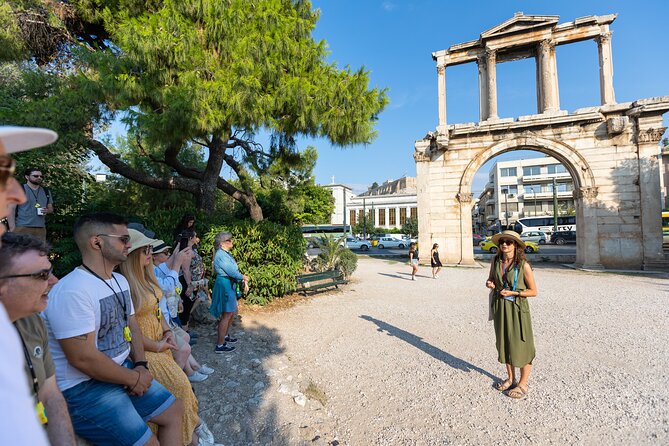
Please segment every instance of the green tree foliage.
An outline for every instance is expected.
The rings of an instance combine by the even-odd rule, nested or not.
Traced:
[[[379,233],[383,233],[386,231],[375,228],[373,224],[370,219],[362,219],[358,221],[357,220],[356,224],[352,225],[352,233],[357,234],[366,234],[369,236],[373,234]]]
[[[405,221],[404,225],[402,225],[402,233],[406,234],[412,237],[416,237],[418,234],[418,223],[417,219],[414,219],[410,218]]]
[[[350,249],[346,248],[343,242],[344,237],[331,234],[325,234],[314,239],[315,248],[321,249],[315,260],[315,266],[319,271],[340,270],[347,279],[353,273],[357,266],[357,256]]]
[[[103,25],[115,47],[86,56],[90,69],[82,80],[82,90],[94,92],[111,110],[122,113],[132,134],[140,140],[150,161],[166,163],[174,174],[169,177],[150,176],[120,160],[101,141],[91,141],[91,147],[113,171],[151,187],[182,190],[196,196],[198,208],[213,209],[214,191],[218,188],[244,205],[253,220],[264,218],[253,191],[254,177],[265,174],[277,158],[289,166],[297,153],[294,137],[301,135],[325,137],[337,145],[367,143],[375,137],[373,123],[387,102],[385,91],[368,88],[368,72],[361,70],[339,69],[325,62],[326,45],[310,36],[318,17],[308,1],[180,0],[122,2],[99,0],[80,0],[75,3],[80,14],[88,20]],[[187,165],[177,159],[179,154],[195,144],[206,147],[208,154],[204,168]],[[270,130],[273,136],[268,148],[262,146],[254,140],[257,131]],[[219,176],[222,168],[230,174],[230,179]]]

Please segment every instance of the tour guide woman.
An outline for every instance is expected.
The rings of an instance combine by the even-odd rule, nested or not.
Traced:
[[[535,356],[535,348],[529,309],[527,298],[537,296],[537,290],[531,266],[525,258],[524,252],[525,244],[515,231],[506,230],[492,237],[492,241],[499,249],[492,261],[486,287],[493,290],[492,310],[499,362],[506,364],[508,378],[495,384],[495,388],[500,391],[507,391],[507,396],[518,399],[523,398],[528,394],[528,382],[532,367],[532,362]],[[515,368],[520,367],[520,380],[516,382]]]
[[[245,288],[249,280],[248,276],[241,274],[235,260],[230,252],[233,245],[232,233],[222,232],[215,235],[214,244],[215,251],[214,260],[214,270],[217,275],[212,295],[212,301],[209,312],[216,318],[220,318],[218,324],[218,340],[215,349],[215,353],[225,353],[233,351],[235,347],[227,344],[238,341],[229,335],[229,330],[237,310],[237,299],[236,284],[242,281]]]

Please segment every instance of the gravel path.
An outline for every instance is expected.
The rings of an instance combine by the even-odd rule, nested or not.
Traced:
[[[256,444],[412,444],[421,445],[444,444],[669,444],[669,283],[668,276],[591,273],[537,265],[535,273],[540,295],[531,301],[537,355],[528,398],[517,402],[491,388],[504,369],[496,360],[492,322],[487,322],[486,268],[447,268],[433,281],[429,268],[421,267],[417,282],[411,282],[407,264],[361,257],[353,282],[342,291],[316,296],[280,313],[244,313],[238,351],[223,357],[211,353],[213,330],[201,328],[202,340],[194,349],[198,358],[219,369],[211,379],[196,386],[205,418],[219,440],[227,445]]]

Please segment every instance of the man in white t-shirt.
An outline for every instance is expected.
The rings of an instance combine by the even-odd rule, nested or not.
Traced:
[[[127,222],[123,217],[108,213],[83,215],[74,226],[74,238],[82,254],[82,265],[61,279],[49,293],[49,304],[44,314],[48,326],[50,347],[56,367],[57,382],[67,402],[75,432],[80,436],[98,445],[158,445],[178,445],[180,441],[183,405],[150,375],[145,357],[141,332],[136,322],[128,283],[122,275],[112,272],[116,266],[126,260],[130,245]],[[148,420],[158,425],[157,439],[146,424]]]
[[[46,435],[37,420],[35,404],[25,383],[23,368],[25,361],[19,338],[6,313],[4,306],[0,305],[0,402],[0,430],[3,444],[13,445],[48,446]],[[4,234],[10,205],[18,205],[25,202],[26,198],[20,185],[14,177],[15,163],[9,154],[51,144],[57,139],[57,134],[51,130],[35,128],[0,126],[0,235]],[[0,257],[0,262],[6,261]]]

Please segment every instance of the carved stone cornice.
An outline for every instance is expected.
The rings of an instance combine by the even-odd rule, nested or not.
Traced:
[[[456,197],[461,204],[464,204],[471,203],[473,199],[473,194],[471,193],[459,193],[455,195],[457,196]]]
[[[658,128],[654,128],[639,130],[637,137],[638,143],[655,143],[655,144],[659,143],[663,135],[667,128],[668,127],[660,127]]]
[[[572,194],[574,199],[580,199],[593,200],[597,197],[598,193],[598,187],[581,187],[573,190]]]

